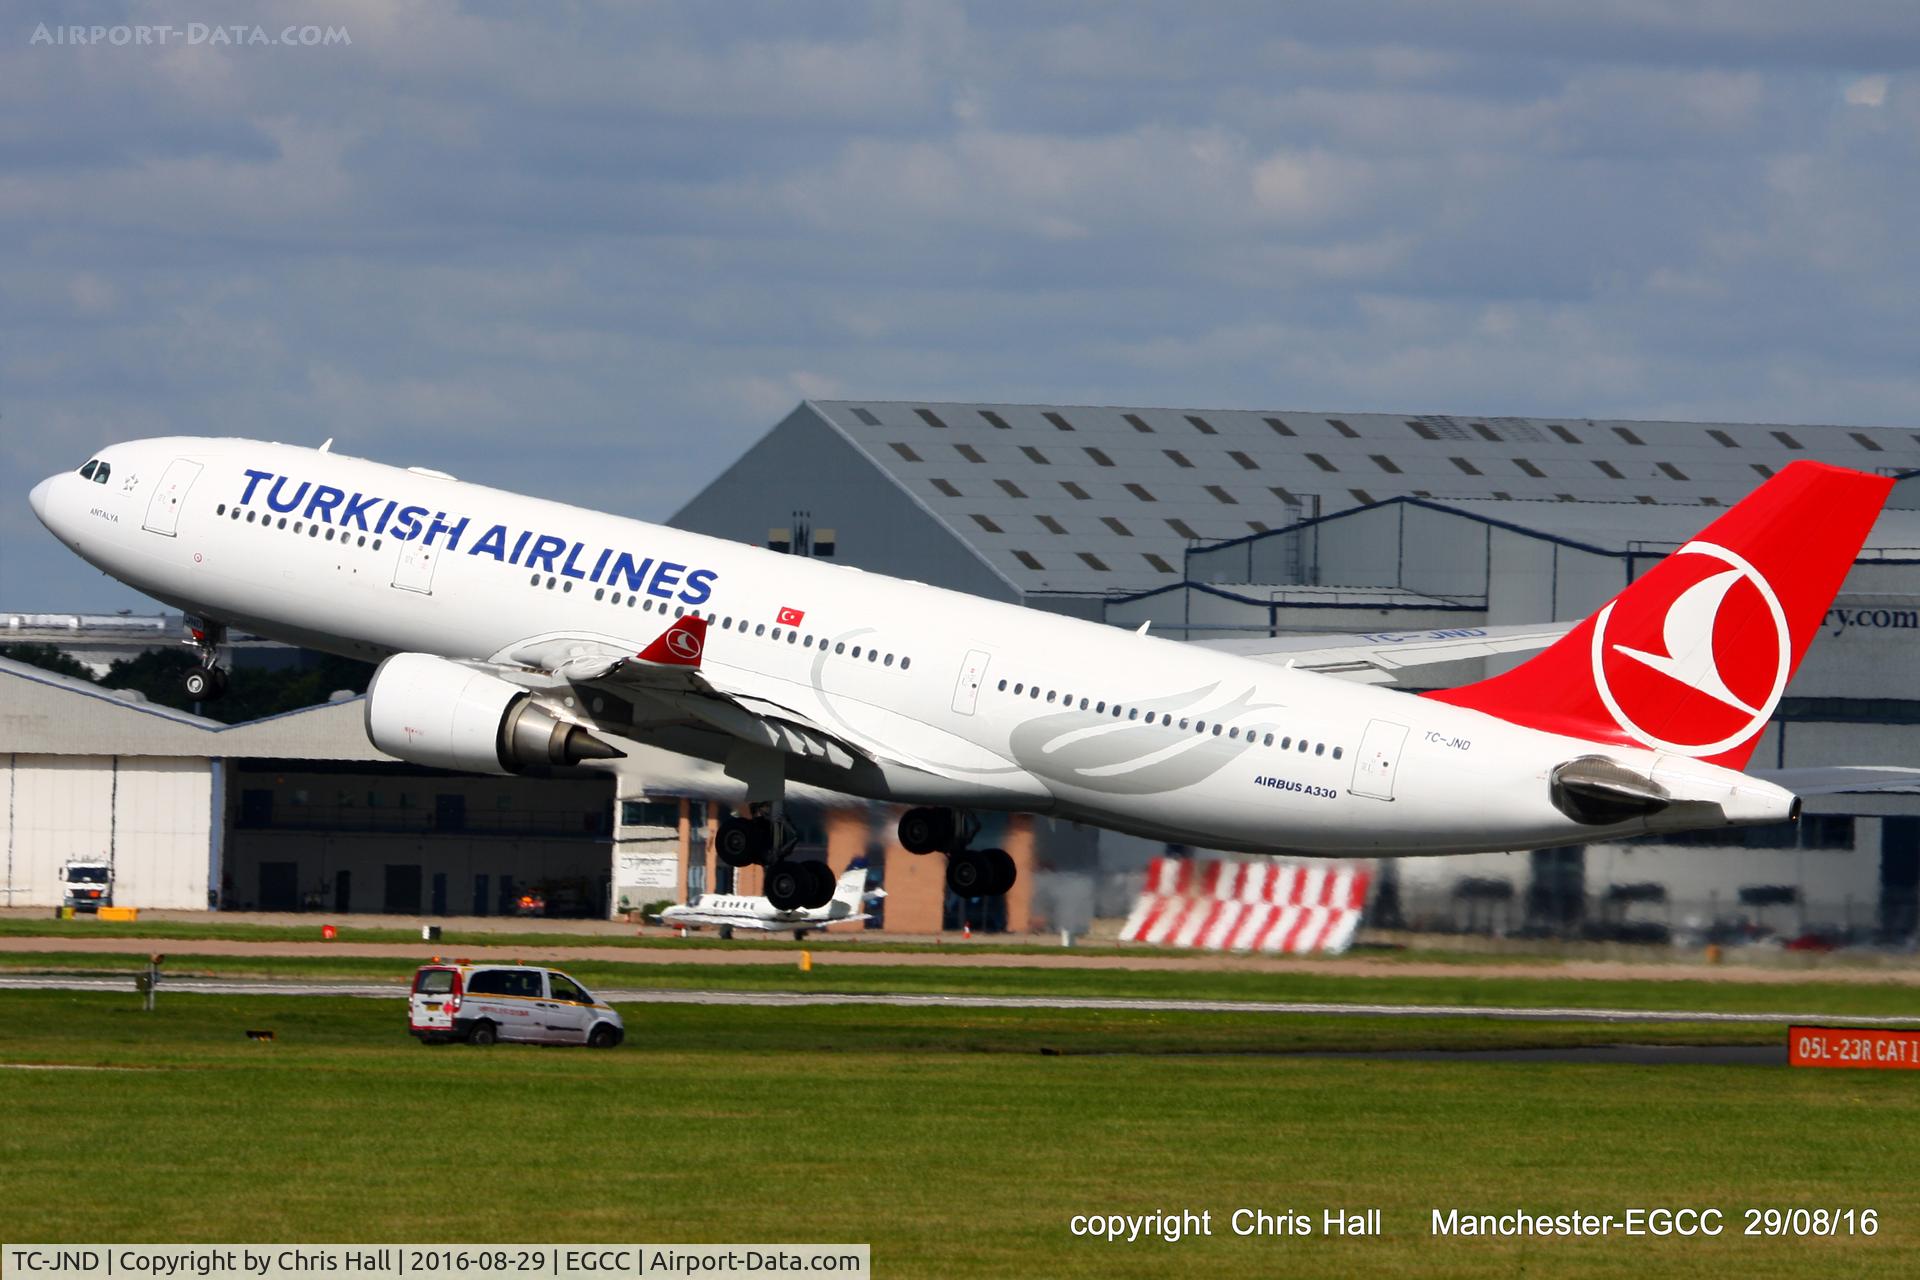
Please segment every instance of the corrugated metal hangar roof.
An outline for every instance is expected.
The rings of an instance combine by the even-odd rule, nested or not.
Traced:
[[[364,697],[322,704],[242,724],[228,725],[106,690],[98,686],[7,659],[0,659],[0,706],[4,707],[7,750],[24,754],[326,759],[357,761],[391,761],[369,743],[364,730]]]
[[[1606,521],[1632,530],[1651,506],[1688,505],[1695,529],[1713,517],[1697,508],[1731,505],[1786,463],[1805,457],[1887,474],[1920,468],[1920,432],[1899,428],[1226,410],[874,401],[810,401],[810,407],[1024,593],[1131,591],[1178,581],[1184,552],[1197,543],[1239,538],[1394,497],[1611,504]]]

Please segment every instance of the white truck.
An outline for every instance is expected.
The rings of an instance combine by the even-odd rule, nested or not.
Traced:
[[[97,911],[100,907],[112,905],[112,864],[102,859],[74,859],[65,863],[60,873],[63,906],[82,911]]]

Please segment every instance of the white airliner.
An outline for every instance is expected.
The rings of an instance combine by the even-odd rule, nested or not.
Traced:
[[[863,866],[850,869],[840,876],[829,901],[822,906],[781,909],[765,897],[708,894],[691,903],[670,906],[660,911],[660,923],[678,927],[716,927],[725,938],[735,930],[790,932],[800,938],[834,924],[857,924],[871,917],[861,910],[869,870]],[[812,862],[801,865],[825,867],[823,863]]]
[[[382,661],[364,703],[368,736],[386,754],[427,766],[495,773],[610,760],[645,745],[720,764],[748,807],[721,825],[717,850],[730,863],[766,862],[768,898],[782,910],[828,902],[831,879],[788,856],[780,807],[788,782],[907,806],[899,837],[911,852],[945,854],[949,887],[967,896],[1006,891],[1015,872],[1005,851],[971,849],[975,809],[1042,813],[1185,845],[1242,852],[1343,856],[1514,850],[1699,828],[1794,820],[1800,800],[1776,781],[1740,772],[1887,496],[1890,479],[1805,461],[1793,464],[1528,662],[1483,682],[1424,696],[1332,677],[1378,637],[1318,637],[1286,652],[1286,666],[1201,644],[1179,643],[462,482],[441,472],[244,439],[162,438],[119,444],[31,491],[34,512],[67,546],[114,577],[199,618],[203,666],[188,683],[196,698],[219,694],[214,645],[229,624],[329,652]]]

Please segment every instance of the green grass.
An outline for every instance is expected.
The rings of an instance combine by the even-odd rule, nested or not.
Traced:
[[[9,1240],[88,1241],[871,1241],[877,1275],[892,1276],[1485,1275],[1911,1275],[1920,1257],[1920,1192],[1910,1166],[1920,1095],[1906,1073],[1330,1058],[1323,1051],[1603,1042],[1624,1033],[1596,1025],[946,1009],[631,1007],[629,1046],[613,1052],[413,1045],[395,1003],[345,999],[170,996],[149,1016],[129,995],[0,992],[0,1060],[136,1068],[106,1072],[0,1071],[0,1196]],[[1717,1240],[1431,1241],[1428,1210],[1618,1211],[1644,1205],[1722,1207],[1734,1229]],[[1873,1240],[1802,1242],[1741,1237],[1737,1209],[1747,1205],[1875,1207],[1884,1225]],[[1223,1218],[1240,1205],[1276,1211],[1381,1207],[1382,1239],[1235,1239]],[[1211,1238],[1109,1245],[1068,1235],[1072,1213],[1211,1209],[1220,1232]],[[1779,1043],[1778,1027],[1633,1027],[1631,1039]],[[273,1044],[246,1041],[249,1026],[275,1029]]]
[[[796,967],[685,963],[564,962],[562,967],[590,987],[701,990],[1064,996],[1453,1005],[1491,1008],[1521,1006],[1781,1013],[1869,1017],[1920,1017],[1920,989],[1895,982],[1795,980],[1789,974],[1770,982],[1658,981],[1571,978],[1551,976],[1410,975],[1387,968],[1361,977],[1275,968],[1256,972],[836,964],[832,953],[817,952],[811,974]],[[343,956],[309,958],[207,956],[169,953],[165,968],[169,974],[244,975],[406,982],[415,968],[414,961]],[[137,957],[94,953],[0,953],[0,972],[134,972],[143,966]]]

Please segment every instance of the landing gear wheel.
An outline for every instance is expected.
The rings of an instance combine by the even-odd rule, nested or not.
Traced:
[[[182,679],[182,688],[188,698],[195,701],[213,701],[221,697],[226,691],[228,683],[225,671],[217,667],[200,667],[189,671]]]
[[[497,1029],[494,1024],[488,1021],[482,1021],[475,1024],[468,1033],[467,1043],[474,1046],[489,1046],[495,1044],[497,1040]]]
[[[1011,890],[1017,880],[1017,869],[1011,856],[1003,849],[992,848],[981,851],[980,855],[988,866],[988,896],[1003,895]]]
[[[952,809],[928,807],[909,809],[899,820],[898,837],[901,844],[911,854],[922,855],[951,848],[958,833],[957,815]]]
[[[781,861],[768,866],[765,877],[765,895],[776,910],[789,911],[798,909],[804,905],[810,878],[804,868],[807,864],[788,861]]]
[[[716,854],[726,865],[736,868],[764,863],[772,851],[773,841],[773,829],[771,821],[764,817],[743,818],[729,817],[720,822],[715,841]]]
[[[601,1023],[593,1027],[587,1040],[588,1047],[598,1049],[611,1049],[620,1042],[620,1036],[611,1024]]]
[[[964,898],[978,898],[992,893],[990,864],[983,851],[962,850],[950,854],[947,869],[947,886],[953,893]]]
[[[823,907],[832,901],[836,885],[836,879],[826,863],[818,861],[808,861],[800,864],[808,878],[808,890],[803,904],[809,908]]]

